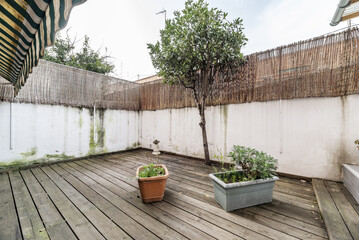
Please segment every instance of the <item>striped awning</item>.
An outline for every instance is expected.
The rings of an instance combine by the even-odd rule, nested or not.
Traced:
[[[69,18],[72,7],[83,3],[87,0],[0,0],[0,75],[11,83],[14,87],[15,96],[25,83],[34,66],[37,66],[39,58],[43,57],[45,47],[53,45],[55,38],[55,33],[60,29],[64,28]]]

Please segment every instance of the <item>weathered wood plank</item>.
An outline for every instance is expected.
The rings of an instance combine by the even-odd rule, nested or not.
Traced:
[[[101,166],[105,167],[108,169],[105,171],[112,173],[113,176],[117,176],[121,178],[122,175],[120,174],[118,174],[117,167],[112,164],[113,165],[109,164],[102,163]],[[224,213],[223,210],[219,209],[218,206],[218,204],[214,203],[214,202],[213,198],[208,198],[207,201],[210,199],[213,204],[217,206],[214,207],[218,209],[223,213],[221,214],[226,214],[228,213]],[[170,190],[171,189],[176,188],[174,189],[178,190],[177,187],[179,186],[168,186]],[[269,230],[265,229],[264,231],[268,231],[265,233],[274,234]],[[127,173],[123,173],[123,169],[121,169],[122,173],[127,175],[131,173],[128,172]],[[286,238],[290,238],[290,236],[286,235],[285,234]],[[113,169],[116,168],[116,172],[110,169]],[[187,195],[189,195],[193,196],[193,193],[191,193]],[[252,222],[253,225],[256,226],[256,223]],[[201,203],[204,203],[202,199]],[[165,195],[165,199],[166,197],[168,195]],[[276,232],[275,234],[280,234]],[[180,195],[183,196],[183,194]],[[262,228],[263,230],[263,225]],[[175,191],[177,192],[179,191]]]
[[[165,161],[172,163],[173,163],[186,166],[190,166],[194,167],[199,170],[203,169],[207,169],[212,168],[206,165],[205,166],[203,161],[199,161],[192,159],[184,157],[172,155],[173,154],[163,154],[154,156],[151,151],[143,150],[136,154],[132,154],[129,156],[133,157],[131,156],[139,157],[147,159]]]
[[[272,203],[260,205],[259,207],[262,208],[267,209],[272,211],[289,217],[298,220],[302,222],[308,223],[314,226],[320,227],[325,230],[325,227],[320,215],[318,212],[314,211],[307,210],[293,205],[278,201],[279,200],[273,200]]]
[[[122,228],[117,225],[109,218],[102,212],[91,202],[80,193],[72,186],[60,176],[50,167],[42,167],[42,169],[47,175],[57,186],[69,199],[83,214],[96,228],[106,239],[132,239]],[[151,234],[147,235],[148,239],[156,239],[154,236],[151,238]],[[145,237],[142,234],[141,237]]]
[[[325,184],[337,207],[343,219],[353,238],[354,239],[359,239],[359,217],[350,203],[341,191],[340,189],[335,182],[329,181],[325,181]]]
[[[234,234],[219,227],[209,222],[205,219],[198,217],[179,208],[164,201],[159,202],[153,203],[153,205],[184,221],[195,227],[200,230],[212,236],[217,239],[243,239],[238,236],[234,235]]]
[[[213,191],[213,185],[208,176],[203,179],[203,175],[202,178],[198,178],[198,176],[192,173],[189,174],[190,176],[185,175],[183,169],[177,165],[178,168],[172,166],[168,168],[170,168],[171,175],[171,179],[194,187],[208,191]],[[278,192],[291,195],[296,197],[305,199],[314,202],[316,199],[313,190],[308,183],[302,185],[308,190],[303,190],[301,186],[291,184],[287,182],[282,183],[282,181],[277,181],[275,188]],[[151,162],[137,157],[133,157],[131,162],[130,157],[125,157],[120,160],[115,160],[107,158],[103,160],[109,161],[114,163],[122,168],[131,169],[134,171],[136,170],[138,166]],[[94,159],[92,162],[97,163]]]
[[[323,181],[318,179],[313,179],[312,183],[315,191],[322,216],[330,239],[347,240],[345,239],[351,240],[353,239],[341,216],[338,211],[335,204],[326,187]]]
[[[62,192],[44,172],[39,168],[30,169],[31,171],[40,183],[51,199],[57,208],[61,213],[69,224],[72,229],[75,233],[78,238],[86,240],[89,239],[105,239],[98,231],[84,216],[73,204]]]
[[[198,179],[196,175],[192,174],[191,173],[191,177],[184,175],[183,172],[177,171],[172,165],[170,168],[171,175],[171,179],[176,181],[181,186],[185,185],[190,186],[189,190],[193,190],[193,186],[197,188],[196,193],[201,193],[207,197],[213,197],[213,185],[207,175],[206,180]],[[301,201],[300,199],[304,199],[303,201],[308,204],[305,206],[308,207],[312,210],[319,210],[312,207],[316,200],[314,194],[313,189],[310,189],[311,193],[303,190],[299,192],[292,191],[301,187],[295,185],[293,189],[293,184],[287,183],[281,184],[281,181],[277,181],[276,184],[275,190],[280,193],[285,194],[290,194],[289,198],[296,197],[296,202]],[[126,169],[135,171],[138,166],[142,164],[146,164],[150,161],[145,162],[137,157],[132,158],[132,161],[125,157],[120,161],[106,159],[106,160],[116,164],[116,166],[122,169]],[[303,184],[309,190],[310,184],[307,183]],[[203,192],[203,190],[209,191],[212,193]],[[95,163],[97,161],[91,161]]]
[[[245,239],[261,240],[268,239],[270,239],[267,237],[262,235],[242,226],[230,221],[223,218],[215,215],[211,213],[198,208],[185,202],[172,197],[171,195],[166,195],[164,200],[169,203],[174,205],[197,216],[199,216],[204,219],[212,223]]]
[[[135,181],[134,176],[134,175],[125,174],[127,175],[120,174],[120,172],[115,172],[109,169],[103,168],[99,168],[99,166],[88,161],[82,161],[80,162],[76,162],[78,165],[91,171],[96,171],[96,173],[102,172],[105,173],[111,172],[116,174],[117,179],[121,180],[122,181],[118,181],[117,185],[123,189],[129,192],[132,192],[137,191],[137,187],[135,187],[135,183],[131,184],[126,183],[128,182]]]
[[[327,239],[305,231],[303,231],[295,227],[285,224],[282,223],[273,219],[257,214],[255,214],[251,212],[246,209],[241,210],[234,211],[240,216],[242,216],[252,220],[264,226],[270,227],[277,230],[289,235],[295,237],[299,239],[303,239],[322,240]]]
[[[16,210],[8,175],[5,173],[0,175],[0,239],[16,239],[14,240],[22,239],[21,230],[20,228]]]
[[[42,219],[49,235],[53,239],[58,238],[50,232],[52,228],[57,233],[61,233],[63,226],[47,224],[46,213],[53,221],[62,219],[63,223],[72,230],[72,234],[82,239],[91,239],[77,228],[83,224],[74,224],[75,220],[70,217],[73,213],[72,209],[63,210],[64,203],[59,203],[59,199],[65,198],[78,210],[82,204],[87,206],[88,210],[77,211],[85,220],[84,225],[90,224],[102,238],[105,234],[103,228],[90,217],[93,211],[99,211],[106,217],[111,220],[114,227],[123,230],[130,238],[143,239],[140,233],[135,237],[134,229],[139,226],[138,232],[148,231],[156,237],[163,239],[274,239],[326,239],[326,231],[317,211],[314,192],[310,182],[303,183],[297,180],[282,177],[274,189],[275,196],[273,202],[229,213],[224,212],[213,198],[213,186],[207,173],[213,172],[212,167],[205,166],[200,162],[191,160],[181,157],[162,154],[159,159],[169,167],[170,175],[167,185],[164,202],[149,204],[143,204],[139,196],[138,184],[134,177],[136,168],[141,165],[150,163],[155,158],[147,151],[130,152],[96,157],[85,160],[60,164],[51,166],[37,174],[35,169],[20,172]],[[77,196],[81,196],[90,203],[80,201]],[[0,193],[0,205],[3,197]],[[53,193],[51,188],[58,189]],[[51,183],[44,183],[45,179]],[[127,218],[130,222],[126,226]],[[16,208],[13,209],[16,217]],[[45,213],[48,206],[49,212]],[[56,216],[56,210],[60,217]],[[111,235],[111,231],[106,234]]]
[[[280,180],[275,182],[274,191],[293,196],[304,199],[309,200],[313,202],[316,202],[316,199],[314,193],[309,195],[309,194],[304,193],[300,193],[289,187],[284,187],[280,184]]]
[[[70,240],[73,239],[77,239],[71,229],[58,211],[55,206],[51,201],[47,194],[43,189],[40,184],[33,175],[30,170],[23,170],[20,172],[28,188],[37,208],[44,223],[47,231],[49,235],[52,240],[57,239],[61,240],[62,239],[66,239]]]
[[[204,190],[211,191],[213,188],[213,184],[209,181],[204,181],[200,179],[198,179],[192,176],[192,177],[187,176],[182,174],[181,172],[177,171],[170,167],[171,171],[171,179],[175,180],[176,181],[185,183],[189,185],[191,185]],[[135,172],[139,165],[135,164],[131,161],[124,161],[122,162],[109,160],[109,162],[114,163],[114,164],[122,169],[127,169],[133,171],[131,172]],[[95,161],[91,161],[95,163],[97,162]],[[146,164],[148,163],[144,163],[142,164]]]
[[[209,173],[213,172],[213,168],[211,167],[206,166],[207,170],[203,171],[201,170],[203,169],[197,169],[193,166],[188,165],[184,164],[183,165],[179,165],[179,163],[175,163],[164,160],[158,161],[159,162],[168,166],[170,166],[171,169],[175,169],[181,171],[185,174],[189,176],[193,175],[207,179]],[[155,158],[146,158],[139,156],[135,155],[133,156],[124,156],[120,159],[115,160],[113,159],[105,159],[105,161],[111,161],[115,163],[117,162],[126,161],[132,162],[138,166],[140,166],[144,164],[158,162]]]
[[[309,201],[304,199],[293,196],[286,194],[274,191],[273,194],[273,199],[279,200],[280,201],[285,202],[292,205],[298,206],[305,209],[310,210],[318,211],[318,208],[315,202],[310,200]]]
[[[167,193],[166,198],[169,197],[175,198],[188,204],[190,204],[198,208],[225,219],[233,222],[267,237],[274,239],[298,239],[288,235],[281,232],[258,223],[240,216],[238,214],[225,212],[224,210],[218,207],[211,205],[199,200],[183,194],[181,194],[172,190],[168,190]]]
[[[292,186],[303,187],[307,187],[311,188],[312,185],[310,181],[306,181],[305,179],[302,183],[302,180],[298,179],[294,179],[282,176],[279,177],[283,180],[281,181],[284,182],[291,184]]]
[[[190,182],[190,181],[182,179],[174,174],[170,174],[170,178],[167,181],[169,187],[173,184],[177,186],[180,186],[192,191],[203,194],[204,195],[209,197],[213,197],[213,184],[211,187],[207,186],[205,186],[202,184]],[[105,167],[111,165],[115,170],[116,168],[116,172],[122,172],[120,173],[125,174],[128,176],[133,176],[136,171],[135,169],[128,167],[128,163],[121,165],[111,162],[106,163],[105,161],[101,162],[92,161],[90,160],[92,163],[100,165]],[[171,171],[172,173],[172,168]]]
[[[80,193],[85,197],[108,217],[120,227],[117,229],[122,229],[129,235],[135,239],[159,239],[159,238],[125,214],[105,199],[72,175],[59,166],[54,165],[50,167],[68,182]],[[115,239],[116,235],[124,234],[125,233],[121,230],[121,233],[114,232],[112,235]]]
[[[114,177],[115,176],[117,175],[118,171],[117,170],[121,171],[121,174],[130,175],[133,170],[133,169],[126,167],[125,166],[114,163],[115,164],[98,163],[100,165],[107,168],[111,171],[116,169],[116,171],[117,173],[113,173]],[[304,232],[302,235],[307,237],[312,235],[309,233]],[[212,204],[218,205],[214,203],[213,198],[209,198],[212,200]],[[171,189],[173,188],[169,183],[168,187]],[[194,193],[190,193],[186,195],[192,196],[193,194]],[[90,161],[95,164],[97,163],[94,161]],[[307,201],[310,203],[312,203],[312,201]],[[127,171],[127,173],[122,172],[124,171]],[[197,190],[193,189],[191,189],[195,191]],[[325,235],[325,231],[324,229],[324,233]],[[316,238],[315,236],[312,238]],[[127,163],[123,164],[126,165]],[[172,173],[171,177],[173,175]],[[183,184],[180,185],[183,186]],[[297,231],[300,232],[300,230]],[[320,239],[320,237],[317,238]],[[208,201],[207,198],[206,200]],[[212,193],[211,195],[213,195]],[[323,229],[322,230],[323,232]]]
[[[171,174],[173,180],[179,181],[180,178],[188,178],[185,180],[181,180],[180,182],[190,186],[196,186],[199,190],[195,192],[202,193],[208,197],[212,197],[212,194],[204,192],[200,189],[203,189],[212,192],[213,186],[207,174],[203,175],[198,175],[199,170],[187,172],[188,176],[186,174],[185,166],[180,165],[177,163],[172,163],[168,164],[165,160],[161,163],[167,164],[173,174]],[[283,177],[283,179],[287,179],[289,181],[285,182],[280,181],[276,183],[279,194],[288,194],[290,195],[287,200],[290,202],[297,201],[303,201],[300,199],[304,199],[304,203],[308,204],[304,206],[308,209],[317,210],[313,204],[315,200],[315,196],[312,188],[311,187],[310,183],[301,183],[298,179],[293,182],[300,182],[296,184],[291,184],[291,180]],[[115,160],[106,158],[105,161],[109,161],[121,166],[121,168],[129,168],[131,164],[132,169],[136,168],[142,164],[146,164],[153,161],[149,160],[149,158],[142,158],[136,155],[132,157],[128,155],[120,159]],[[209,172],[213,172],[213,168],[209,167]],[[202,184],[201,188],[196,184]],[[290,193],[287,191],[290,187]],[[175,176],[178,174],[180,177]],[[190,180],[193,183],[189,183]],[[279,199],[282,199],[279,195]],[[292,201],[288,200],[292,199]]]
[[[326,238],[327,240],[328,236],[326,230],[322,228],[294,219],[265,209],[257,207],[252,207],[245,209],[247,211],[257,215],[260,215],[267,218],[272,219],[282,224],[292,226],[290,227],[298,228],[298,236],[303,235],[302,237],[308,238],[308,237],[307,233],[299,233],[302,232],[307,232],[318,236],[322,238]]]
[[[106,163],[102,162],[98,162],[96,163],[89,161],[82,161],[81,165],[82,164],[86,163],[88,165],[95,166],[98,168],[100,168],[107,173],[108,173],[113,176],[117,177],[122,180],[127,178],[126,182],[130,185],[137,190],[137,182],[133,180],[134,174],[134,173],[126,171],[125,169],[118,168],[115,164],[107,162]],[[166,187],[175,191],[186,194],[193,197],[206,202],[214,205],[217,206],[217,203],[214,201],[213,196],[213,192],[208,191],[204,193],[204,192],[190,186],[177,184],[170,179],[170,176],[167,180]],[[131,182],[131,178],[132,176],[132,180]],[[113,170],[116,169],[116,171]]]
[[[215,239],[207,234],[195,228],[188,223],[184,222],[168,213],[150,204],[144,204],[136,195],[130,194],[131,192],[122,187],[123,184],[128,184],[119,179],[114,177],[103,171],[98,169],[91,166],[81,164],[80,162],[75,162],[79,165],[88,170],[82,172],[115,194],[123,199],[139,208],[143,211],[170,227],[176,231],[179,232],[190,239]]]
[[[277,185],[283,188],[291,189],[291,190],[301,194],[305,194],[309,196],[313,196],[315,198],[314,190],[313,190],[312,186],[302,186],[302,187],[294,185],[290,183],[283,181],[283,180],[280,176],[280,183]],[[277,182],[279,182],[278,180]]]
[[[303,198],[306,204],[308,211],[301,208],[295,213],[291,215],[295,215],[297,217],[298,213],[300,214],[304,212],[308,212],[310,219],[315,221],[315,217],[320,216],[315,212],[319,210],[314,207],[316,199],[312,188],[310,182],[303,183],[298,180],[294,180],[283,177],[278,181],[276,183],[275,191],[285,194],[290,195],[289,197],[293,201],[288,201],[292,204],[298,204],[298,198],[301,203]],[[125,157],[120,161],[106,160],[108,161],[112,161],[117,164],[128,168],[129,163],[128,159],[131,159],[131,157]],[[202,184],[207,184],[213,187],[212,183],[205,181],[198,180],[196,175],[192,175],[190,179],[195,180]],[[182,177],[184,176],[181,171],[173,170],[173,167],[170,167],[170,172],[174,173],[170,176],[177,175]],[[141,159],[141,162],[138,157],[134,156],[132,162],[132,166],[139,165],[138,162],[144,163]],[[316,221],[315,224],[320,226],[324,226],[320,222]],[[308,219],[308,216],[301,218],[302,219]],[[182,183],[189,184],[183,180]],[[280,180],[286,180],[288,181],[283,182]],[[207,176],[205,180],[209,179]],[[294,186],[292,182],[296,183]],[[277,191],[280,189],[282,191]],[[295,191],[291,190],[295,189]],[[295,198],[291,197],[294,196]]]
[[[160,162],[166,165],[171,166],[171,168],[181,171],[189,175],[193,175],[205,177],[208,177],[208,174],[213,173],[213,168],[208,166],[196,168],[195,166],[192,166],[185,163],[181,164],[177,162],[171,162],[164,159],[160,161]],[[129,157],[123,157],[122,159],[135,162],[141,162],[141,163],[145,162],[149,163],[150,162],[158,162],[154,159],[150,160],[151,159],[142,158],[139,156],[131,156]]]
[[[100,195],[133,219],[140,224],[161,238],[166,239],[184,239],[185,237],[170,228],[156,219],[141,210],[130,203],[124,200],[101,185],[84,174],[76,170],[77,169],[81,171],[81,169],[87,172],[89,172],[73,163],[67,164],[60,164],[61,167],[81,181],[95,191]]]
[[[22,233],[24,239],[49,239],[47,232],[38,213],[33,201],[23,180],[19,172],[17,171],[9,173],[10,180],[12,185],[15,202],[17,209],[18,215],[20,222]]]
[[[348,190],[344,185],[343,183],[337,183],[340,188],[341,189],[343,193],[351,204],[352,206],[355,210],[358,215],[359,215],[359,203],[357,203],[353,196],[351,194]]]

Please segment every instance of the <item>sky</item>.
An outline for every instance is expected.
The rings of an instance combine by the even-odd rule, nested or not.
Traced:
[[[160,39],[159,31],[165,27],[165,14],[155,14],[166,9],[166,18],[173,18],[173,12],[184,8],[185,0],[89,0],[83,4],[73,9],[68,23],[65,29],[61,31],[62,36],[67,34],[72,38],[76,38],[80,44],[85,35],[89,35],[91,48],[105,53],[106,48],[108,54],[112,56],[111,60],[115,65],[115,71],[113,76],[131,81],[157,74],[152,64],[147,47],[147,43],[154,43]],[[245,55],[312,38],[344,28],[349,25],[345,22],[333,27],[329,25],[340,0],[215,0],[206,0],[211,7],[216,7],[228,13],[228,19],[243,18],[244,32],[249,41],[242,51]],[[359,18],[352,19],[352,25],[359,24]]]

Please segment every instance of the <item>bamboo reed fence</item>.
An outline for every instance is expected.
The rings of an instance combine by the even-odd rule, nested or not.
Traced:
[[[359,28],[353,28],[345,31],[308,40],[249,55],[245,64],[237,69],[229,80],[215,82],[207,102],[208,105],[213,105],[270,101],[274,100],[315,97],[333,97],[359,93]],[[195,106],[191,90],[185,89],[179,85],[171,85],[163,84],[159,81],[141,84],[134,83],[52,63],[43,62],[32,73],[28,82],[21,90],[17,97],[13,99],[13,93],[12,86],[0,81],[0,101],[13,101],[46,104],[55,104],[86,107],[91,107],[95,105],[100,108],[124,109],[129,110],[155,110],[169,108],[179,108]]]
[[[17,96],[13,99],[13,90],[12,86],[7,85],[0,87],[0,100],[7,101],[42,104],[61,105],[80,107],[90,107],[131,110],[139,110],[139,95],[140,91],[139,84],[79,69],[45,61],[41,61],[37,68],[34,68],[34,72],[30,76],[26,84],[21,89]]]
[[[239,68],[228,81],[220,81],[213,84],[212,93],[207,102],[208,105],[232,104],[237,103],[273,101],[271,100],[317,97],[333,97],[359,93],[358,83],[359,77],[359,28],[354,28],[342,32],[295,43],[247,56],[247,63]],[[156,82],[141,84],[140,102],[142,110],[153,110],[171,108],[191,107],[195,106],[191,91],[180,86],[169,86]]]

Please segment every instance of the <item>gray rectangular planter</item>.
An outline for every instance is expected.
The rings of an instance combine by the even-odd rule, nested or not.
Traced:
[[[222,207],[226,211],[233,211],[233,210],[247,207],[270,202],[272,201],[273,192],[273,188],[276,180],[280,179],[276,176],[269,179],[260,179],[252,181],[234,183],[226,184],[215,176],[223,173],[218,173],[214,174],[208,174],[211,178],[214,185],[214,191],[215,199]]]
[[[359,202],[359,165],[355,165],[343,164],[343,180],[344,184],[355,199],[357,202],[358,204]]]

